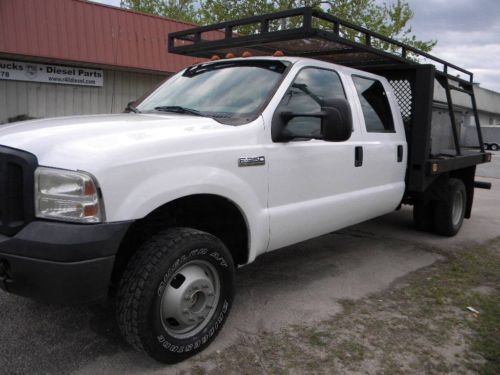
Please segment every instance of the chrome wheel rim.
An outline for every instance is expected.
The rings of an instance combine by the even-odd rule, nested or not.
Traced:
[[[163,292],[160,307],[160,315],[163,326],[168,333],[172,336],[180,339],[193,336],[202,330],[212,318],[214,314],[218,304],[220,296],[220,280],[217,272],[213,265],[205,261],[199,260],[195,260],[185,264],[171,276]]]
[[[454,196],[453,200],[452,213],[452,222],[454,226],[457,226],[460,222],[463,216],[464,208],[465,206],[463,192],[459,191],[457,191]]]

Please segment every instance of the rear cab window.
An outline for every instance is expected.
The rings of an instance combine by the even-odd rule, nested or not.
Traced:
[[[352,77],[361,106],[367,132],[372,133],[395,133],[395,127],[390,104],[386,92],[382,83],[378,80],[371,78],[355,75],[352,76]]]

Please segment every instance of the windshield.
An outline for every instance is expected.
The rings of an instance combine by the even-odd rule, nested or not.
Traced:
[[[242,124],[253,120],[259,114],[279,83],[288,64],[290,63],[277,60],[239,60],[200,64],[191,67],[169,79],[138,105],[137,109],[142,112],[174,112],[192,115],[212,117],[221,122],[231,124]]]

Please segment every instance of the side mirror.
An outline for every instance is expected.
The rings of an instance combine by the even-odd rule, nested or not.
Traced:
[[[341,142],[349,139],[352,132],[352,116],[349,104],[346,99],[337,98],[325,100],[320,112],[315,113],[283,112],[276,112],[273,120],[272,135],[273,141],[278,142],[288,141],[299,138],[312,139],[320,139],[333,142]],[[293,118],[319,118],[321,123],[321,127],[317,132],[311,133],[311,129],[294,129],[291,133],[287,126]]]
[[[137,101],[135,100],[136,101],[131,101],[129,102],[124,110],[124,114],[125,113],[133,112],[136,113],[140,112],[135,107],[133,104]]]
[[[321,109],[328,114],[322,121],[322,131],[323,139],[327,141],[338,142],[342,142],[348,140],[351,136],[353,128],[352,121],[352,115],[349,103],[346,99],[335,98],[337,99],[330,99],[325,101],[325,106]]]

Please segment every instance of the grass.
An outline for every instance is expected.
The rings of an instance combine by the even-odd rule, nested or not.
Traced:
[[[219,354],[204,358],[212,363],[207,373],[239,373],[243,374],[264,373],[278,374],[285,373],[326,373],[371,372],[391,374],[424,373],[432,374],[476,372],[482,374],[500,374],[500,238],[484,245],[455,252],[446,259],[410,275],[385,292],[358,301],[340,300],[344,311],[331,319],[314,325],[295,325],[278,332],[249,337],[242,336],[239,342]],[[201,361],[193,370],[198,374],[205,367]],[[479,314],[468,311],[469,306],[477,310]]]

